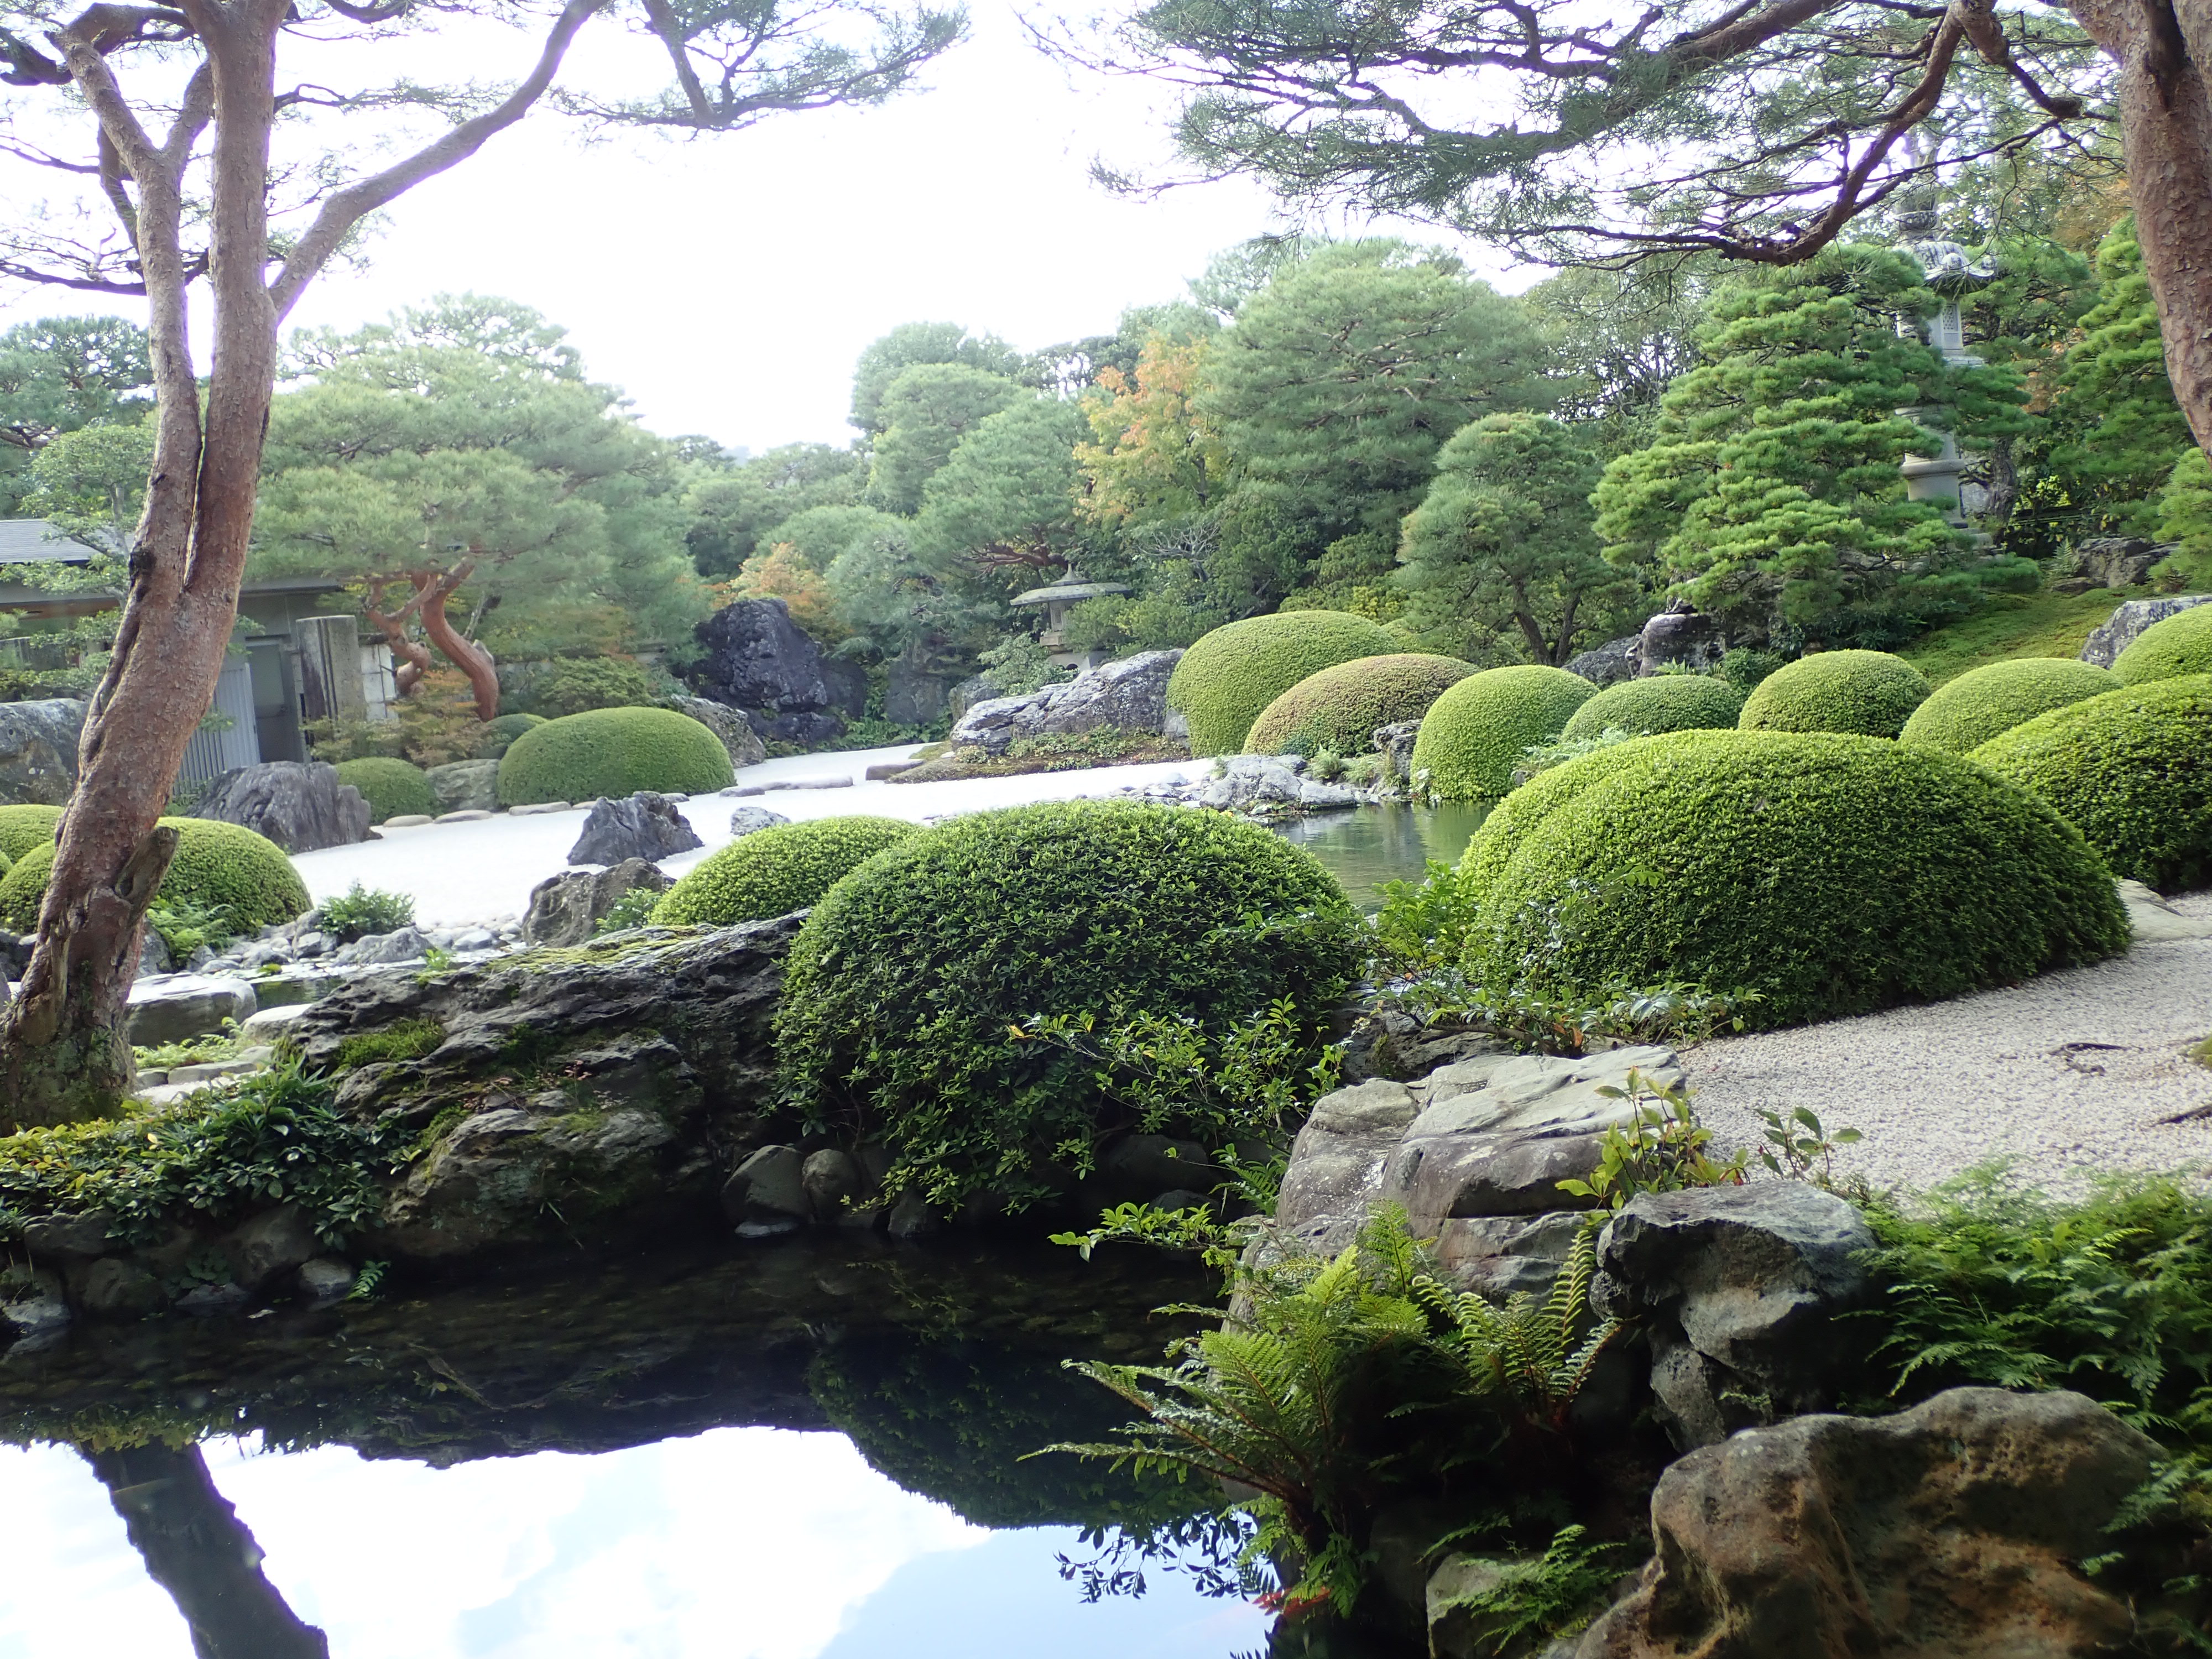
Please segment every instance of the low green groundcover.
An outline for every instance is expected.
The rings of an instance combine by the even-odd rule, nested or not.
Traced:
[[[2045,802],[2074,823],[2118,876],[2136,879],[2164,893],[2212,887],[2212,675],[2201,674],[2142,684],[2069,705],[2020,725],[1977,748],[1970,757]]]
[[[1391,653],[1395,641],[1379,623],[1348,612],[1319,611],[1280,612],[1233,623],[1204,635],[1188,649],[1169,679],[1167,703],[1187,716],[1194,757],[1242,752],[1255,721],[1274,699],[1323,668],[1346,661]]]
[[[2193,606],[2153,624],[2122,651],[2113,664],[2113,671],[2124,684],[2139,684],[2163,679],[2212,673],[2212,603]]]
[[[1894,739],[1933,688],[1918,669],[1892,653],[1862,649],[1822,652],[1787,665],[1760,683],[1746,700],[1739,724],[1747,731],[1852,733]]]
[[[600,798],[619,799],[638,792],[708,793],[731,786],[735,775],[726,749],[711,729],[687,716],[669,709],[625,707],[596,709],[548,721],[518,736],[499,763],[499,802],[508,806],[558,800],[584,802]]]
[[[916,833],[916,826],[901,820],[857,815],[772,826],[742,836],[702,861],[662,896],[652,912],[652,922],[659,926],[726,925],[787,915],[814,905],[830,887],[875,854]]]
[[[156,894],[157,901],[220,909],[228,931],[250,935],[261,927],[289,921],[305,912],[311,902],[305,886],[283,849],[252,830],[219,821],[185,817],[163,817],[159,822],[179,831],[178,851]],[[27,852],[0,881],[0,918],[18,929],[34,926],[45,896],[55,853],[51,841]]]
[[[1487,884],[1468,949],[1468,971],[1480,980],[1559,992],[1606,983],[1700,982],[1717,991],[1758,993],[1748,1018],[1768,1027],[1809,1022],[2007,984],[2056,967],[2100,959],[2126,947],[2130,929],[2106,868],[2077,830],[2034,797],[1944,751],[1844,733],[1693,732],[1644,739],[1559,769],[1603,766],[1579,791],[1553,783],[1561,797],[1548,813],[1522,825],[1518,842]]]
[[[37,805],[0,805],[0,854],[13,862],[41,847],[52,844],[63,811],[60,806]]]
[[[1738,725],[1745,695],[1724,680],[1702,674],[1663,674],[1620,682],[1604,688],[1578,708],[1560,735],[1570,742],[1597,738],[1608,730],[1618,730],[1636,737],[1683,730],[1732,728]]]
[[[370,805],[373,823],[383,823],[393,817],[437,815],[440,805],[423,769],[403,759],[393,757],[366,757],[341,763],[336,769],[341,782],[356,787]]]
[[[1455,658],[1420,653],[1395,653],[1339,663],[1307,677],[1270,702],[1254,723],[1244,744],[1251,753],[1315,755],[1325,750],[1341,755],[1362,755],[1374,749],[1373,734],[1378,727],[1421,719],[1444,690],[1477,672],[1472,665]]]
[[[2119,689],[2122,683],[2112,673],[2073,658],[2021,658],[1989,664],[1960,675],[1937,689],[1914,713],[1901,732],[1903,741],[1926,744],[1963,755],[2009,729],[2048,711]]]
[[[1549,666],[1522,665],[1487,670],[1461,680],[1438,697],[1423,720],[1412,758],[1414,773],[1428,772],[1428,788],[1444,800],[1480,800],[1502,798],[1512,787],[1512,774],[1527,749],[1557,739],[1575,713],[1596,693],[1596,688],[1581,677]]]

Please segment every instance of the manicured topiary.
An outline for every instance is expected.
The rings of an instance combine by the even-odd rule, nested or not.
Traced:
[[[726,925],[785,915],[815,904],[831,886],[876,853],[917,832],[913,823],[878,817],[857,816],[780,824],[746,835],[704,860],[659,898],[652,913],[652,922],[659,926]]]
[[[486,724],[476,746],[476,758],[495,759],[502,757],[514,741],[528,730],[548,723],[547,717],[528,713],[515,713],[499,715]]]
[[[381,823],[394,817],[424,815],[435,816],[441,808],[422,769],[396,757],[367,757],[338,763],[337,769],[340,781],[357,789],[371,806],[372,823]]]
[[[2118,876],[2138,880],[2164,893],[2212,887],[2212,676],[2198,675],[2149,682],[2072,704],[2014,727],[1973,750],[1970,758],[2034,795],[2074,823]]]
[[[64,811],[60,806],[40,805],[0,805],[0,853],[14,862],[40,847],[52,845]]]
[[[732,785],[735,775],[726,749],[711,728],[679,713],[660,708],[619,708],[593,710],[549,721],[523,732],[501,759],[498,775],[499,800],[502,805],[624,798],[639,791],[695,793],[711,793]]]
[[[1723,679],[1700,674],[1664,674],[1620,682],[1602,689],[1577,709],[1561,733],[1563,740],[1574,741],[1597,737],[1614,728],[1637,737],[1684,730],[1734,728],[1738,723],[1745,695]]]
[[[1194,756],[1231,754],[1243,750],[1254,722],[1274,699],[1322,669],[1343,662],[1392,653],[1395,641],[1378,623],[1345,611],[1287,611],[1246,619],[1212,630],[1190,646],[1170,677],[1165,696],[1170,706],[1187,716]]]
[[[1075,801],[974,813],[896,843],[834,886],[812,910],[791,952],[777,1021],[780,1060],[791,1095],[809,1115],[850,1139],[887,1146],[902,1178],[946,1205],[988,1189],[1028,1200],[1048,1183],[1042,1169],[1122,1127],[1210,1137],[1230,1113],[1208,1091],[1170,1084],[1157,1120],[1097,1085],[1098,1062],[1060,1042],[1024,1038],[1009,1030],[1037,1015],[1094,1018],[1100,1031],[1138,1015],[1161,1015],[1218,1042],[1279,1003],[1287,1010],[1289,1057],[1301,1068],[1328,1039],[1330,1016],[1360,967],[1358,916],[1333,877],[1310,855],[1257,826],[1220,815],[1126,802]]]
[[[1745,701],[1739,724],[1746,731],[1838,732],[1895,738],[1911,715],[1931,695],[1931,684],[1917,669],[1891,653],[1839,649],[1802,658],[1781,668],[1761,682]]]
[[[2126,684],[2139,684],[2170,678],[2212,673],[2212,605],[2198,605],[2154,623],[2118,655],[2112,671]]]
[[[2049,711],[2120,689],[2121,682],[2112,672],[2070,658],[2021,658],[1987,664],[1947,682],[1915,711],[1902,730],[1902,739],[1966,754],[2002,732]]]
[[[308,909],[309,895],[289,858],[276,844],[246,828],[215,820],[165,817],[158,821],[179,831],[178,850],[156,893],[156,900],[219,908],[228,931],[251,935],[261,927],[292,921]],[[0,918],[19,929],[34,925],[47,888],[55,853],[50,842],[23,855],[0,881]]]
[[[2099,959],[2126,947],[2129,928],[2104,866],[2076,830],[2041,802],[1966,760],[1938,750],[1846,734],[1691,733],[1642,740],[1635,762],[1614,766],[1530,826],[1486,889],[1468,948],[1469,972],[1492,983],[1517,983],[1540,994],[1580,994],[1607,983],[1701,982],[1717,990],[1758,992],[1746,1018],[1767,1027],[1828,1018],[2014,981],[2051,968]]]
[[[1445,799],[1479,800],[1502,797],[1512,787],[1512,773],[1526,749],[1556,739],[1577,710],[1597,692],[1592,683],[1556,667],[1524,665],[1487,670],[1460,681],[1439,696],[1422,721],[1411,762],[1415,774],[1428,772],[1428,789]]]
[[[1471,664],[1449,657],[1417,653],[1397,653],[1358,659],[1334,665],[1307,677],[1270,702],[1254,722],[1244,743],[1248,753],[1314,755],[1326,749],[1344,756],[1370,752],[1376,727],[1420,719],[1444,690],[1477,672]]]

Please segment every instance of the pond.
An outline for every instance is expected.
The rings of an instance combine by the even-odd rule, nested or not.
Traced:
[[[1431,807],[1392,803],[1290,821],[1276,826],[1279,834],[1311,852],[1336,875],[1354,901],[1370,912],[1380,906],[1382,884],[1394,879],[1419,880],[1428,860],[1455,864],[1494,804],[1449,804]]]

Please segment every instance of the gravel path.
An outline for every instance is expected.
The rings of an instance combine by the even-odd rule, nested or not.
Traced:
[[[2212,1182],[2212,1073],[2186,1053],[2212,1032],[2212,939],[2139,945],[2124,957],[2093,967],[2045,975],[2017,988],[1790,1030],[1714,1041],[1683,1056],[1701,1115],[1723,1140],[1757,1144],[1759,1110],[1809,1106],[1828,1127],[1856,1127],[1867,1139],[1838,1155],[1838,1169],[1882,1186],[1928,1187],[1981,1163],[2007,1158],[2037,1184],[2065,1189],[2068,1175],[2122,1169],[2172,1171]],[[2212,893],[2175,901],[2185,914],[2212,916]],[[2169,1121],[2201,1107],[2208,1115],[2176,1124]]]

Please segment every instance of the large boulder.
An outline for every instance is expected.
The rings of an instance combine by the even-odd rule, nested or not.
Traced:
[[[234,823],[254,830],[290,854],[362,842],[369,838],[373,807],[358,789],[340,781],[336,767],[324,763],[275,762],[223,772],[211,781],[189,816]]]
[[[1721,619],[1696,611],[1682,601],[1674,601],[1663,612],[1649,618],[1638,638],[1637,675],[1647,676],[1677,665],[1693,672],[1704,672],[1717,666],[1728,647]]]
[[[76,785],[78,745],[88,704],[81,700],[53,699],[0,704],[0,805],[65,805]]]
[[[669,699],[670,707],[708,726],[721,740],[735,769],[758,764],[767,759],[764,744],[746,717],[738,709],[708,698],[678,696]]]
[[[1942,1656],[1942,1659],[2084,1659],[2124,1650],[2136,1624],[2127,1602],[2091,1582],[2079,1564],[2113,1547],[2104,1529],[2151,1471],[2157,1448],[2145,1437],[2081,1395],[1955,1389],[1900,1414],[1871,1419],[1819,1414],[1747,1432],[1686,1455],[1662,1474],[1650,1503],[1655,1553],[1636,1590],[1595,1622],[1572,1652],[1579,1659],[1834,1659],[1845,1655]]]
[[[257,1012],[258,1000],[254,986],[242,978],[191,975],[173,975],[135,984],[130,995],[127,1018],[127,1039],[136,1047],[156,1047],[218,1031],[227,1018],[242,1024]]]
[[[866,707],[866,676],[851,664],[829,656],[791,620],[782,599],[739,599],[696,626],[696,636],[705,650],[687,676],[698,694],[739,710],[763,739],[811,744],[830,742],[843,734],[846,720],[860,715]]]
[[[1565,665],[1567,671],[1601,688],[1636,678],[1640,669],[1641,634],[1624,636],[1577,653]]]
[[[1141,653],[1088,671],[1073,678],[1021,696],[993,698],[973,704],[962,715],[950,735],[952,744],[1001,754],[1014,740],[1052,733],[1078,733],[1103,729],[1164,735],[1168,730],[1167,683],[1183,654],[1179,649]]]
[[[641,859],[653,862],[704,846],[704,842],[666,795],[643,790],[620,800],[595,800],[566,861],[570,865],[615,866],[629,860]]]
[[[501,761],[495,759],[461,761],[428,769],[424,775],[436,797],[440,814],[466,811],[495,811],[499,809],[498,781]]]
[[[2120,653],[2153,624],[2192,607],[2212,602],[2212,595],[2185,595],[2162,599],[2129,600],[2117,606],[2108,619],[2091,634],[2080,653],[2081,660],[2109,670]]]
[[[2147,580],[2151,568],[2178,550],[2178,544],[2132,537],[2091,538],[2078,543],[2074,556],[2080,575],[2098,587],[2118,589],[2139,586]]]
[[[524,938],[530,945],[565,947],[584,944],[593,937],[598,923],[611,910],[617,900],[635,889],[662,892],[673,884],[653,862],[632,857],[600,871],[573,870],[562,872],[539,884],[531,893],[522,926]]]

